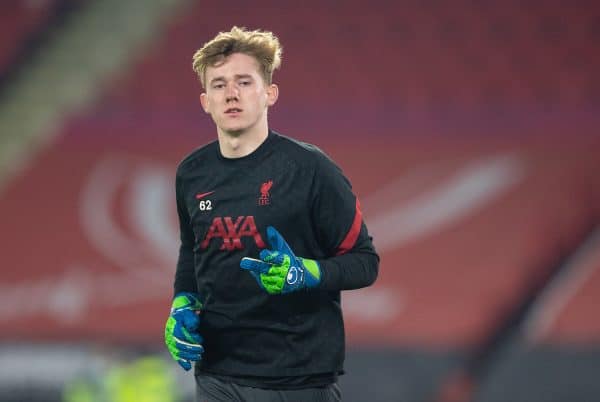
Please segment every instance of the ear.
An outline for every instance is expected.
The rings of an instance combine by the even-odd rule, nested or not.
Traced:
[[[207,96],[206,93],[201,93],[199,98],[201,103],[202,107],[206,113],[209,113],[209,101]]]
[[[278,90],[278,86],[275,84],[270,84],[267,88],[267,106],[271,106],[275,104],[278,98],[279,91]]]

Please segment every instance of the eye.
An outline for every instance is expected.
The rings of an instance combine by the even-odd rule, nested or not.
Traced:
[[[242,80],[241,82],[240,80],[240,85],[242,86],[246,86],[251,85],[251,81],[247,80]]]
[[[215,89],[220,89],[224,88],[224,84],[222,83],[218,83],[216,84],[215,84],[212,86],[214,90]]]

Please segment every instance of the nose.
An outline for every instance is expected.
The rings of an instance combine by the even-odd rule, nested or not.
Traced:
[[[238,100],[239,93],[237,85],[234,83],[228,83],[226,87],[226,91],[225,93],[227,102],[235,100]]]

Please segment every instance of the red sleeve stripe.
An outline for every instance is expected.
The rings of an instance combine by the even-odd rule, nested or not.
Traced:
[[[340,255],[347,252],[353,248],[359,236],[362,224],[362,213],[360,209],[360,203],[357,197],[356,202],[356,209],[354,219],[351,227],[346,236],[340,245],[337,250],[336,255]]]

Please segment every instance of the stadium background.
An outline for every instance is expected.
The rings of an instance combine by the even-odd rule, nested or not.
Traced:
[[[284,45],[283,67],[274,77],[281,90],[280,100],[270,112],[272,127],[290,136],[318,144],[337,161],[351,179],[382,258],[379,280],[372,288],[343,293],[348,345],[347,374],[340,379],[346,401],[401,402],[600,401],[600,230],[600,74],[600,7],[595,1],[383,1],[307,1],[292,3],[263,0],[241,3],[176,0],[29,0],[4,0],[0,10],[0,401],[191,401],[194,380],[170,361],[162,345],[162,332],[170,301],[177,235],[173,198],[173,171],[187,152],[214,138],[214,127],[197,102],[200,89],[191,70],[191,54],[217,32],[238,25],[275,31]]]

